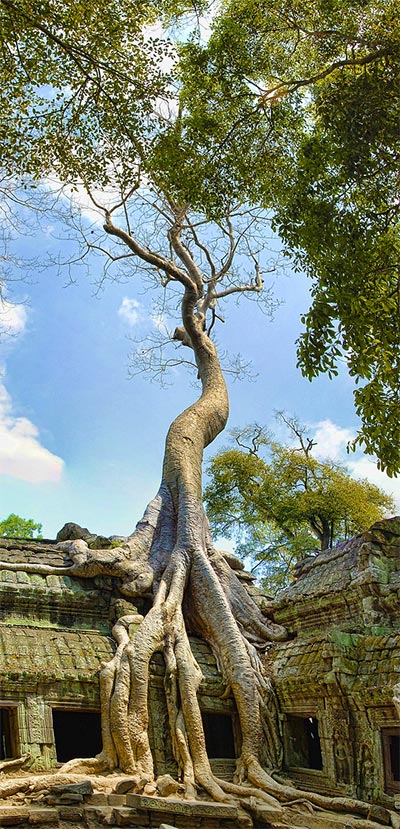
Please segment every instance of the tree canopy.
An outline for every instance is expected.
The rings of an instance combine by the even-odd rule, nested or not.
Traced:
[[[279,0],[266,3],[243,0],[224,4],[205,47],[193,42],[185,48],[183,61],[189,114],[187,127],[208,150],[208,156],[216,159],[232,191],[245,191],[249,200],[258,199],[273,212],[273,223],[297,269],[302,269],[312,278],[310,310],[303,316],[304,332],[298,341],[298,365],[310,380],[322,371],[335,376],[343,359],[356,382],[355,405],[363,425],[355,442],[378,456],[381,467],[390,474],[399,468],[392,446],[399,446],[399,347],[400,343],[398,197],[399,144],[398,139],[400,30],[395,2],[286,2]]]
[[[13,513],[6,518],[0,521],[0,537],[15,538],[41,538],[42,524],[36,522],[32,519],[25,519]]]
[[[319,460],[312,456],[313,440],[305,438],[305,429],[291,418],[289,423],[297,438],[296,444],[285,445],[259,427],[255,426],[235,431],[234,446],[218,453],[209,464],[209,482],[205,492],[207,512],[215,533],[235,540],[237,553],[243,558],[249,557],[267,592],[274,592],[289,583],[295,563],[305,556],[333,546],[364,530],[395,508],[393,499],[367,480],[353,479],[345,467],[335,462]]]
[[[356,383],[355,406],[362,423],[356,442],[378,456],[380,466],[392,474],[400,469],[398,409],[399,397],[398,181],[399,61],[400,29],[395,0],[311,2],[225,2],[213,16],[211,3],[196,8],[211,16],[211,36],[203,42],[183,3],[97,3],[44,5],[17,0],[1,0],[0,29],[4,59],[0,75],[0,131],[5,169],[15,175],[56,176],[63,182],[103,188],[112,184],[125,194],[137,183],[140,168],[142,186],[153,186],[180,205],[189,203],[209,218],[221,218],[233,202],[263,206],[277,230],[296,269],[303,269],[311,278],[312,301],[298,345],[299,367],[309,379],[324,371],[333,377],[344,360]],[[164,32],[174,15],[184,26]]]
[[[0,7],[0,35],[3,57],[0,81],[2,160],[7,169],[19,177],[24,174],[40,178],[49,174],[59,176],[61,182],[83,181],[101,186],[126,182],[139,157],[144,160],[146,153],[146,141],[151,139],[157,96],[167,96],[165,73],[161,65],[171,51],[170,44],[153,33],[152,27],[163,7],[148,0],[133,5],[125,2],[77,3],[57,3],[52,6],[18,0],[2,0]]]

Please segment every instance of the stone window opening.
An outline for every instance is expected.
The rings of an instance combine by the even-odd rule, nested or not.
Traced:
[[[291,715],[287,714],[285,720],[284,738],[285,748],[285,765],[288,767],[294,767],[310,769],[320,771],[323,769],[323,765],[320,738],[317,718],[313,715],[306,716],[302,715]]]
[[[93,757],[102,751],[101,725],[101,718],[99,712],[77,709],[52,708],[53,727],[57,760],[59,764],[77,758]]]
[[[394,727],[392,728],[386,728],[382,729],[382,738],[383,760],[385,779],[385,791],[400,792],[400,727]]]
[[[16,709],[13,707],[0,706],[0,760],[5,760],[12,759],[18,756],[16,733]]]
[[[201,711],[207,752],[209,759],[236,759],[237,753],[235,743],[235,730],[232,715],[208,711]]]

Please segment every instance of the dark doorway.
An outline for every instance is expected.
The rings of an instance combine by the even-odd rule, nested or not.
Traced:
[[[9,708],[0,708],[0,760],[11,759],[15,756],[13,734],[14,718],[13,716],[14,712]]]
[[[382,734],[384,762],[386,789],[390,791],[400,791],[400,728],[388,728],[383,730]]]
[[[202,712],[202,716],[207,752],[209,758],[220,758],[236,758],[232,721],[231,715],[207,712]]]
[[[318,720],[314,717],[304,717],[292,715],[287,715],[286,720],[286,734],[285,745],[286,765],[313,769],[316,770],[322,770],[323,766],[320,740],[318,728]]]
[[[101,722],[100,713],[94,712],[53,709],[53,726],[55,739],[57,759],[60,762],[66,762],[75,758],[93,757],[102,750],[101,729]]]

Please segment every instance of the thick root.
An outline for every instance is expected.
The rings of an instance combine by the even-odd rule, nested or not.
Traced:
[[[244,798],[253,798],[258,801],[278,810],[282,811],[282,807],[278,800],[261,789],[256,788],[245,784],[236,784],[229,781],[226,781],[216,778],[217,783],[224,791],[237,797],[242,802]]]
[[[360,815],[366,818],[370,812],[371,804],[353,798],[337,796],[333,797],[323,795],[313,792],[299,790],[294,787],[278,783],[261,767],[256,757],[254,756],[246,759],[245,764],[247,771],[248,780],[256,787],[258,791],[262,790],[272,795],[285,806],[293,808],[296,803],[307,804],[310,809],[315,809],[319,812],[343,813],[343,827],[352,826],[361,828],[363,824],[365,829],[377,829],[381,825],[371,820],[351,819],[351,815]],[[392,825],[396,826],[397,816],[393,813]]]
[[[31,761],[31,755],[26,753],[17,758],[9,760],[4,760],[0,762],[0,772],[4,774],[10,773],[20,769],[24,766],[28,765]]]
[[[95,775],[114,770],[115,765],[110,764],[110,758],[104,753],[102,752],[94,758],[75,758],[63,764],[61,768],[56,771],[55,775],[59,776],[71,773],[77,775]]]
[[[61,786],[90,781],[95,791],[106,792],[110,793],[114,791],[116,786],[121,780],[121,774],[99,775],[93,775],[75,772],[66,773],[60,768],[57,773],[38,774],[26,775],[22,777],[15,777],[11,780],[4,782],[0,782],[0,800],[13,797],[14,795],[25,794],[27,798],[32,794],[49,792],[55,786]]]

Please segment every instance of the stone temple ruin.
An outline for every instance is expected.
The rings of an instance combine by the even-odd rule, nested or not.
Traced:
[[[291,639],[271,645],[267,657],[271,664],[278,701],[283,752],[283,772],[298,788],[326,794],[356,797],[374,804],[373,820],[389,824],[387,809],[400,810],[400,518],[377,522],[368,532],[298,564],[294,583],[273,602],[274,619],[288,629]],[[0,539],[0,746],[0,771],[13,765],[4,761],[15,760],[15,769],[44,772],[75,757],[92,757],[101,750],[98,674],[101,664],[110,660],[116,646],[110,631],[115,620],[128,611],[132,615],[132,604],[117,596],[112,577],[83,578],[25,572],[28,562],[65,566],[67,553],[56,541]],[[75,798],[61,796],[35,811],[0,804],[0,826],[49,823],[82,826],[112,825],[159,826],[162,822],[179,827],[236,827],[243,824],[233,807],[215,804],[214,812],[199,804],[197,810],[164,797],[155,789],[153,798],[127,794],[93,795],[78,791]],[[192,649],[204,675],[199,694],[208,752],[213,770],[222,778],[232,779],[242,738],[233,698],[228,695],[211,650],[203,640],[191,639]],[[149,702],[150,738],[157,777],[177,775],[170,741],[163,683],[164,665],[160,653],[153,656]],[[256,588],[252,577],[234,556],[226,555],[227,561],[259,605],[272,605]],[[147,612],[146,599],[134,600],[138,614]],[[305,819],[298,826],[314,826]],[[271,819],[267,826],[282,826]]]

